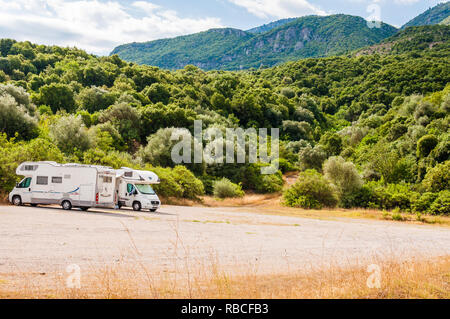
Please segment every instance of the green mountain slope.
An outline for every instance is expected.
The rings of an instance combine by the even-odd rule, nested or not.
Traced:
[[[399,32],[393,36],[382,41],[381,43],[356,51],[355,55],[358,56],[372,54],[376,53],[381,54],[392,54],[409,53],[428,50],[433,51],[437,51],[443,49],[449,50],[450,40],[450,26],[446,25],[431,25],[427,26],[409,27]]]
[[[260,26],[247,30],[246,31],[250,33],[258,34],[266,32],[283,25],[298,19],[299,18],[285,18],[287,19],[282,19]]]
[[[439,4],[434,7],[429,9],[423,13],[413,19],[404,25],[402,28],[413,26],[417,26],[428,25],[438,24],[450,16],[450,1],[445,3]]]
[[[254,36],[244,31],[230,28],[224,28],[222,29],[213,29],[195,34],[166,39],[157,40],[144,43],[134,43],[122,45],[114,49],[111,54],[118,54],[122,59],[141,64],[147,64],[172,69],[177,69],[182,68],[186,65],[193,64],[205,69],[209,69],[214,65],[210,63],[217,60],[235,47],[236,43],[240,43]]]
[[[232,29],[216,29],[191,35],[142,43],[135,43],[122,45],[114,49],[111,54],[117,54],[122,58],[128,61],[171,69],[178,69],[190,64],[194,65],[206,70],[216,69],[231,70],[247,69],[252,67],[271,66],[287,61],[310,57],[322,57],[342,54],[369,45],[374,44],[394,34],[397,30],[391,26],[384,23],[381,28],[370,29],[363,18],[345,15],[322,16],[311,16],[299,18],[263,33],[258,34]]]

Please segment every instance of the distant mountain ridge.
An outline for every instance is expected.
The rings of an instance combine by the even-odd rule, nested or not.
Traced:
[[[370,45],[375,44],[397,32],[396,28],[387,24],[383,23],[381,28],[369,28],[365,19],[354,16],[341,14],[326,16],[309,16],[293,19],[285,19],[247,31],[229,28],[219,29],[214,29],[194,34],[168,39],[157,40],[143,43],[132,43],[118,46],[110,54],[117,54],[124,60],[142,64],[147,64],[169,69],[179,69],[190,63],[206,70],[216,69],[227,70],[247,69],[252,67],[271,66],[288,61],[311,57],[322,57],[343,54]]]
[[[257,34],[266,32],[283,25],[298,19],[299,18],[285,18],[287,19],[282,19],[259,26],[245,31],[252,33]]]
[[[407,27],[416,26],[431,25],[438,24],[442,22],[450,16],[450,2],[445,2],[447,3],[442,3],[435,6],[429,9],[423,13],[414,18],[404,25],[402,28],[403,29]]]

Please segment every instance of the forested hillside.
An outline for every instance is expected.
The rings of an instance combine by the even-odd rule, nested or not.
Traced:
[[[145,168],[155,170],[162,180],[157,191],[164,197],[196,198],[206,192],[211,194],[213,182],[224,177],[248,190],[258,192],[280,192],[283,184],[281,173],[292,170],[301,172],[298,182],[284,193],[284,200],[287,205],[314,208],[326,206],[392,208],[437,214],[450,214],[449,167],[450,138],[449,133],[450,75],[448,26],[436,26],[434,30],[440,43],[430,46],[414,40],[410,44],[399,42],[402,48],[389,53],[305,59],[266,69],[235,72],[223,71],[204,71],[190,64],[177,72],[125,62],[117,56],[96,57],[76,49],[37,45],[5,39],[0,41],[0,153],[0,183],[3,192],[10,190],[16,181],[15,170],[18,163],[27,160],[50,160]],[[204,127],[280,127],[280,172],[273,175],[260,175],[260,164],[195,164],[176,167],[170,158],[171,147],[176,142],[169,140],[174,126],[192,129],[194,119],[202,119]],[[430,31],[429,26],[405,30],[404,35],[419,39]]]
[[[125,60],[141,64],[152,65],[169,69],[179,69],[190,64],[197,66],[205,70],[219,69],[224,70],[234,70],[247,69],[252,67],[271,66],[288,61],[311,57],[324,57],[342,54],[369,45],[374,44],[396,33],[397,29],[387,24],[382,24],[381,28],[369,28],[363,18],[341,14],[323,17],[319,16],[310,16],[278,22],[273,25],[267,25],[249,32],[233,29],[215,29],[191,35],[142,43],[124,44],[114,49],[111,54],[117,54]]]
[[[426,11],[405,24],[402,28],[405,28],[413,26],[419,26],[439,24],[440,23],[450,16],[450,2],[445,2],[447,3],[442,3],[435,6],[431,8]]]

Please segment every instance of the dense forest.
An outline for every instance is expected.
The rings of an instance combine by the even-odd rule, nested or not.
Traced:
[[[205,193],[210,194],[220,187],[229,191],[225,196],[242,196],[241,189],[259,193],[282,192],[283,183],[282,174],[288,171],[299,171],[297,183],[283,191],[283,200],[287,205],[309,208],[334,207],[364,207],[446,214],[450,214],[450,143],[449,126],[450,96],[449,25],[408,28],[388,41],[395,49],[378,54],[374,49],[347,56],[304,59],[265,69],[242,71],[204,71],[192,65],[173,71],[126,62],[117,56],[97,57],[78,49],[39,45],[6,39],[0,40],[0,182],[3,193],[9,191],[18,180],[14,170],[20,162],[28,160],[46,160],[147,168],[155,171],[162,181],[157,190],[164,197],[197,198]],[[195,164],[176,166],[171,160],[170,153],[175,141],[169,140],[174,126],[192,129],[194,119],[202,119],[204,127],[280,128],[280,171],[272,175],[260,175],[260,164]],[[403,42],[402,37],[422,40]],[[423,45],[424,41],[431,41],[432,45]]]
[[[395,27],[382,23],[380,28],[370,28],[364,18],[340,14],[327,16],[308,16],[295,19],[284,19],[247,31],[228,28],[214,29],[194,34],[167,39],[163,39],[142,43],[131,43],[118,46],[112,52],[127,61],[156,66],[168,69],[180,69],[187,65],[191,64],[206,70],[238,70],[252,68],[268,67],[285,62],[312,57],[324,57],[342,54],[370,45],[375,44],[397,32]]]

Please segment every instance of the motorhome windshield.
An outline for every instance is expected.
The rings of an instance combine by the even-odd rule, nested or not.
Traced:
[[[150,195],[154,195],[155,193],[151,186],[147,184],[135,184],[136,188],[138,189],[140,193]]]

